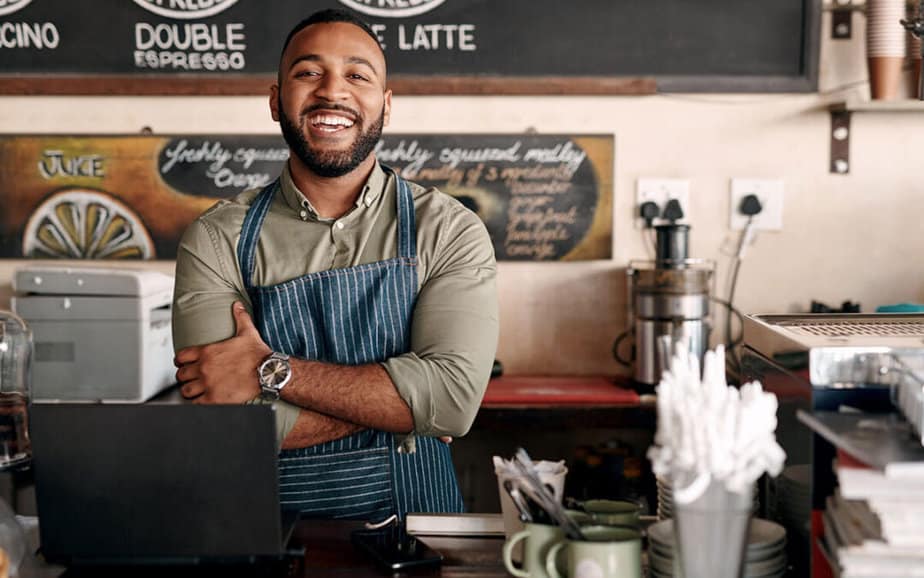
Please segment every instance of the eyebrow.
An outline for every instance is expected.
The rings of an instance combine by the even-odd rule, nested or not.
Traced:
[[[345,59],[348,64],[357,64],[366,66],[369,68],[378,76],[379,72],[373,64],[367,59],[357,56],[350,56]],[[304,61],[313,62],[319,62],[323,60],[321,56],[317,54],[307,54],[296,57],[289,68],[290,70],[300,62]]]

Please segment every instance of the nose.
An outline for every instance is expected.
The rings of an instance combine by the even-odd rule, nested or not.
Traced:
[[[325,74],[317,86],[315,91],[316,97],[329,101],[333,101],[344,100],[348,95],[346,81],[341,76],[334,74]]]

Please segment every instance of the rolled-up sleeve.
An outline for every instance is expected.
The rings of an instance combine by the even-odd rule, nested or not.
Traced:
[[[219,203],[190,225],[185,232],[179,245],[177,256],[172,322],[173,339],[175,350],[222,341],[234,335],[235,329],[232,306],[235,301],[243,301],[251,313],[252,309],[249,299],[241,286],[239,270],[234,259],[234,240],[223,236],[223,227],[216,227],[209,222],[209,218],[221,219],[223,203]],[[298,407],[279,400],[271,402],[275,410],[277,447],[281,447],[282,442],[292,429],[300,411]],[[257,398],[249,403],[270,403]]]
[[[476,215],[459,206],[450,226],[440,228],[434,261],[418,295],[411,328],[411,352],[382,362],[400,394],[413,413],[416,434],[431,436],[460,436],[467,433],[477,413],[488,382],[496,353],[499,327],[496,282],[496,267],[493,246],[484,225]]]

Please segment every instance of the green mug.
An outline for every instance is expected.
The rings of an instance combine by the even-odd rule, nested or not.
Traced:
[[[562,539],[550,546],[545,557],[545,570],[550,578],[629,578],[641,578],[641,532],[637,527],[623,526],[589,526],[581,528],[586,540]],[[565,575],[561,573],[558,567],[559,554],[564,548],[565,559]]]
[[[548,578],[545,569],[545,556],[550,545],[558,542],[565,536],[560,526],[556,525],[532,523],[524,523],[524,530],[514,534],[505,543],[502,550],[504,565],[509,573],[519,578]],[[513,553],[516,546],[521,540],[525,540],[522,556],[522,568],[515,567],[513,561]]]
[[[561,540],[565,536],[560,526],[556,525],[533,523],[524,523],[524,530],[514,534],[505,543],[503,549],[503,558],[505,566],[509,573],[520,578],[548,578],[545,569],[545,555],[550,545]],[[593,523],[592,516],[584,511],[574,510],[566,510],[566,514],[578,525],[585,525]],[[525,540],[525,546],[523,551],[521,568],[515,567],[513,559],[518,543]]]
[[[591,515],[594,520],[597,524],[610,525],[639,526],[639,518],[642,510],[642,506],[639,502],[628,499],[595,499],[586,501],[583,504],[584,511]]]

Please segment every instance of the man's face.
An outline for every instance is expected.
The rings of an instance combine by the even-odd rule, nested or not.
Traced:
[[[280,122],[282,132],[296,159],[317,175],[325,177],[337,177],[349,173],[368,158],[389,119],[391,91],[385,90],[385,62],[381,50],[363,30],[351,23],[315,23],[300,31],[291,41],[282,57],[280,65],[280,84],[273,87],[270,104],[274,120]]]

